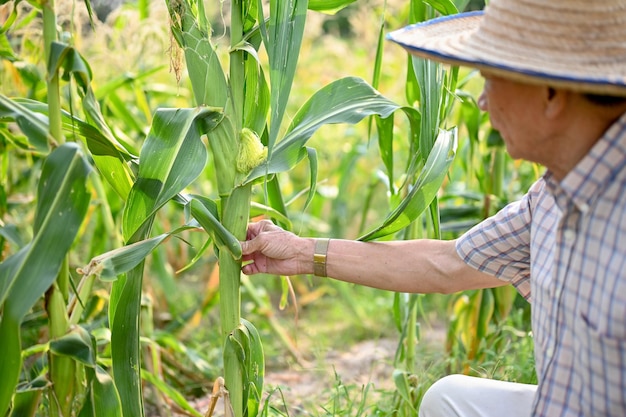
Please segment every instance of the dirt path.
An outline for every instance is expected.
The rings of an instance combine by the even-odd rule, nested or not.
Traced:
[[[340,383],[344,386],[360,389],[369,385],[371,395],[376,395],[376,391],[393,389],[392,374],[394,370],[393,362],[397,347],[398,339],[381,339],[364,341],[341,350],[331,350],[323,357],[315,361],[300,365],[293,365],[286,369],[266,369],[264,392],[268,392],[277,389],[273,396],[274,402],[281,404],[281,392],[292,416],[310,416],[322,414],[323,408],[332,397],[334,388]],[[444,347],[445,329],[439,327],[429,329],[423,336],[421,349],[440,350]],[[204,413],[208,408],[210,397],[194,401],[194,407]],[[222,400],[219,400],[213,416],[224,416]]]

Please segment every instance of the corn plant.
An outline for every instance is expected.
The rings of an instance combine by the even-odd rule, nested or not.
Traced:
[[[224,108],[224,118],[215,130],[208,133],[208,142],[214,156],[221,211],[214,216],[224,228],[238,239],[243,239],[250,212],[250,196],[252,184],[263,178],[264,191],[270,206],[280,216],[286,215],[276,175],[287,170],[307,156],[311,166],[311,196],[315,193],[316,153],[303,145],[321,125],[329,123],[355,123],[369,114],[388,116],[400,107],[381,96],[364,82],[353,78],[339,80],[318,92],[297,113],[284,136],[278,139],[294,75],[305,23],[306,12],[309,7],[319,10],[340,7],[351,2],[270,1],[268,19],[257,2],[235,1],[231,2],[230,59],[228,78],[210,40],[210,31],[201,2],[169,1],[168,5],[172,19],[174,36],[183,49],[197,104]],[[225,383],[235,415],[254,415],[258,409],[262,388],[262,354],[252,348],[258,337],[250,323],[241,324],[240,309],[240,262],[235,241],[231,239],[233,246],[219,252],[220,276],[220,308],[224,346]],[[269,60],[269,82],[266,81],[264,68],[258,58],[258,50],[262,44]],[[252,356],[257,361],[242,363],[242,357],[249,361]],[[204,223],[210,229],[213,223]]]
[[[537,171],[530,163],[514,162],[506,155],[503,141],[498,132],[491,129],[479,109],[474,99],[466,92],[459,90],[458,94],[464,98],[459,113],[459,124],[465,126],[469,137],[461,159],[460,169],[450,174],[454,177],[459,175],[466,179],[467,189],[453,190],[446,197],[452,203],[444,207],[448,232],[454,236],[495,213],[506,204],[519,196],[537,177]],[[498,288],[472,291],[460,293],[451,298],[449,309],[450,322],[447,336],[446,349],[450,357],[449,372],[477,373],[471,366],[482,362],[490,350],[499,348],[500,340],[509,316],[520,297],[512,286],[507,286]],[[476,191],[472,193],[467,190],[475,187]],[[513,191],[507,184],[515,184]],[[525,171],[529,171],[530,175],[521,175]],[[479,141],[479,135],[485,136]]]
[[[400,184],[396,179],[392,137],[393,121],[389,119],[376,119],[380,152],[385,168],[386,188],[388,193],[391,210],[386,219],[378,227],[359,238],[364,241],[392,236],[402,239],[412,239],[424,237],[440,238],[440,219],[437,193],[453,161],[457,144],[456,129],[444,130],[454,100],[451,93],[455,90],[458,69],[454,68],[446,72],[441,65],[410,56],[407,67],[406,98],[419,116],[413,119],[419,121],[410,126],[410,150]],[[397,389],[393,408],[403,415],[413,415],[425,388],[423,381],[415,384],[416,361],[415,352],[419,337],[417,320],[420,295],[396,294],[393,310],[397,328],[401,334],[396,357],[396,371],[393,378]],[[408,23],[420,22],[433,17],[436,12],[445,15],[459,12],[453,1],[411,1],[409,5]],[[382,36],[384,25],[380,29],[379,52],[375,70],[374,81],[378,78],[381,64]],[[423,225],[430,225],[428,231]],[[467,2],[459,2],[461,7]],[[427,211],[428,217],[422,216]]]

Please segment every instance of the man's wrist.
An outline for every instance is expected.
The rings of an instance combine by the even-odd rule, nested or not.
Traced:
[[[327,260],[328,248],[330,240],[329,238],[315,238],[314,241],[313,268],[314,275],[320,277],[327,277]]]

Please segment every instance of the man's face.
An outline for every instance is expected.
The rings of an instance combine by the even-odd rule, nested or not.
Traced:
[[[478,103],[480,109],[489,113],[492,127],[500,132],[505,143],[508,153],[515,159],[519,158],[542,163],[547,144],[541,130],[542,95],[546,88],[511,81],[482,71],[485,82],[483,91],[479,98]]]

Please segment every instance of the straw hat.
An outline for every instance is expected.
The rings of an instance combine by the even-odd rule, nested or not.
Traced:
[[[388,38],[406,48],[410,53],[425,58],[454,65],[464,65],[491,72],[507,78],[525,82],[545,84],[585,92],[612,95],[626,95],[626,0],[491,0],[484,12],[470,12],[436,19],[404,28],[388,34]]]

